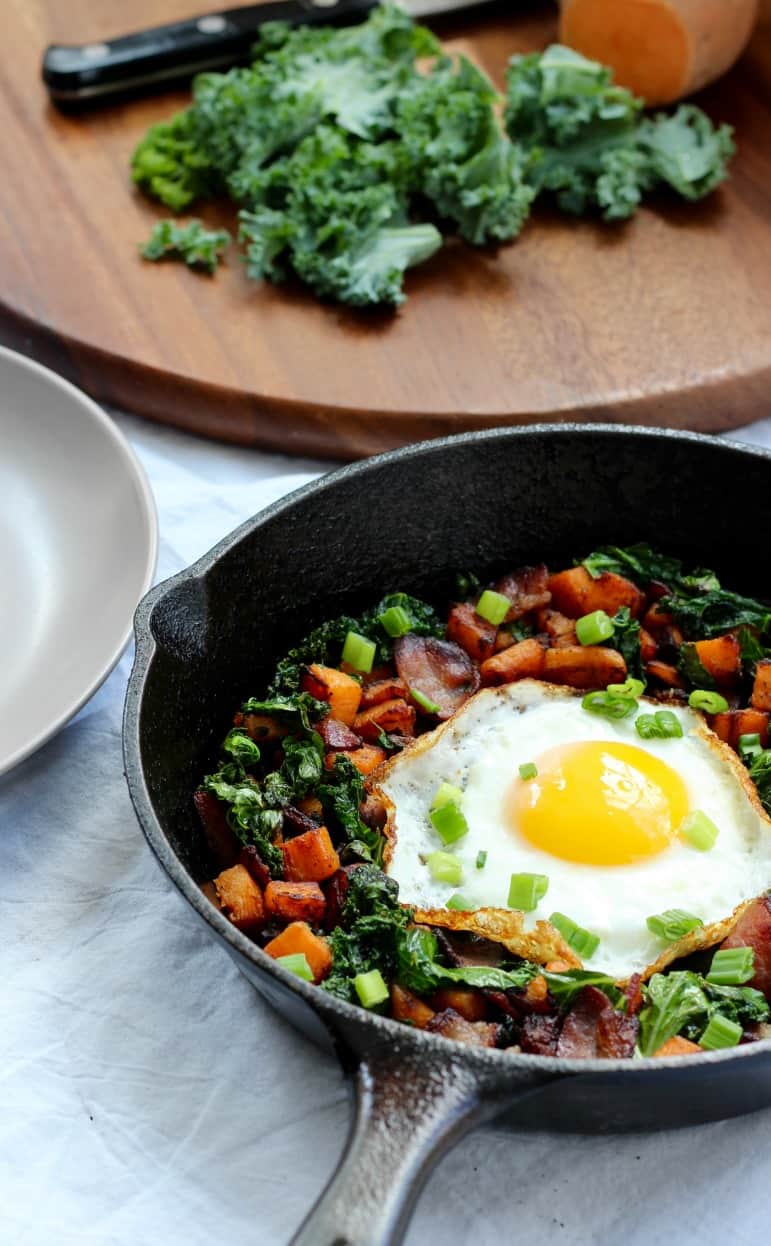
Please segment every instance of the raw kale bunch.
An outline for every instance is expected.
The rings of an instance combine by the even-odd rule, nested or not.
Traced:
[[[528,177],[536,191],[553,191],[560,209],[578,215],[598,210],[606,221],[625,219],[633,215],[645,194],[664,184],[688,200],[697,200],[712,191],[725,177],[727,163],[734,151],[731,128],[725,125],[716,129],[701,110],[691,105],[681,105],[672,116],[642,117],[643,103],[628,90],[613,84],[611,70],[559,44],[542,53],[512,57],[507,74],[506,126],[513,142],[521,145],[529,156]]]
[[[249,277],[284,281],[293,271],[319,295],[355,305],[400,304],[405,269],[428,259],[442,244],[436,224],[414,220],[420,206],[475,244],[512,238],[525,222],[534,191],[524,183],[520,155],[500,129],[493,107],[498,96],[485,76],[463,59],[457,64],[439,54],[438,42],[398,7],[381,7],[361,25],[342,29],[264,23],[252,66],[197,76],[192,107],[167,122],[153,127],[135,150],[132,166],[135,183],[177,212],[201,197],[226,193],[240,205],[240,239],[245,245]],[[417,58],[437,58],[427,74],[417,71]]]

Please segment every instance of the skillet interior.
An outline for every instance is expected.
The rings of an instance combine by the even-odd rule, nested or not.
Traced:
[[[137,657],[126,704],[125,739],[127,778],[140,820],[154,849],[180,889],[220,936],[260,991],[313,1038],[361,1055],[380,1045],[422,1051],[433,1061],[457,1059],[502,1085],[568,1074],[571,1081],[542,1092],[537,1114],[526,1106],[516,1113],[516,1123],[575,1129],[659,1127],[736,1114],[771,1102],[771,1054],[767,1043],[683,1061],[553,1061],[466,1049],[351,1008],[284,974],[208,905],[195,884],[212,873],[192,810],[191,793],[216,753],[237,702],[260,689],[281,652],[313,626],[332,615],[367,604],[386,591],[400,589],[443,601],[457,570],[497,571],[535,558],[562,562],[600,543],[626,544],[647,539],[694,565],[709,564],[737,590],[771,596],[762,582],[761,539],[771,520],[771,457],[693,435],[602,427],[533,428],[474,434],[414,447],[346,468],[262,512],[187,571],[150,593],[137,614]]]

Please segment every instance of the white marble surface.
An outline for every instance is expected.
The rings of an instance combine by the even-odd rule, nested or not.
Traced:
[[[131,655],[127,653],[102,689],[60,735],[0,783],[0,1241],[6,1246],[209,1246],[213,1240],[238,1246],[283,1246],[328,1178],[343,1144],[348,1116],[347,1097],[339,1069],[271,1012],[212,941],[158,869],[135,822],[123,779],[120,744],[121,710]],[[442,1162],[423,1193],[407,1239],[408,1246],[492,1246],[512,1242],[654,1246],[756,1243],[767,1235],[771,1110],[747,1118],[679,1133],[623,1138],[559,1138],[481,1129]],[[157,499],[161,532],[160,579],[188,563],[254,511],[325,469],[327,465],[217,446],[125,417],[118,417],[147,471]],[[738,436],[771,447],[771,419]]]

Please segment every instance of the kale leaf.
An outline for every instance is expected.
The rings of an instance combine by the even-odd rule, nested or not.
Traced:
[[[694,596],[689,595],[687,584],[660,601],[661,609],[671,613],[686,635],[698,638],[711,638],[743,626],[757,628],[761,634],[768,633],[771,623],[771,609],[756,600],[718,587]]]
[[[196,126],[194,110],[191,108],[177,114],[168,121],[155,124],[150,128],[133,153],[131,166],[133,181],[149,195],[159,200],[174,211],[181,211],[195,200],[213,195],[219,187],[219,178],[212,158],[200,142]]]
[[[500,991],[523,989],[539,972],[538,966],[524,961],[508,970],[491,966],[469,966],[451,967],[443,965],[437,960],[438,939],[430,928],[419,926],[408,926],[398,934],[396,978],[399,983],[417,994],[427,994],[445,984],[464,985],[480,989],[490,989]]]
[[[765,749],[750,762],[749,769],[749,776],[754,783],[760,800],[767,812],[771,813],[771,749]]]
[[[232,240],[227,230],[207,230],[200,220],[194,219],[185,225],[179,225],[171,220],[161,220],[154,225],[150,238],[141,249],[142,258],[152,261],[171,259],[182,259],[189,267],[213,274],[216,270],[224,250]]]
[[[743,987],[717,986],[691,971],[674,971],[667,974],[654,974],[644,988],[646,1004],[640,1014],[640,1049],[643,1055],[653,1055],[668,1039],[680,1034],[697,1042],[713,1016],[719,1014],[745,1027],[768,1019],[771,1010],[763,994],[753,988]]]
[[[726,178],[726,164],[735,152],[732,127],[725,125],[715,128],[702,110],[691,104],[681,104],[673,115],[660,114],[641,123],[638,136],[639,145],[655,178],[689,200],[697,200],[708,194]]]
[[[682,564],[680,560],[659,553],[646,543],[639,543],[628,547],[605,546],[598,549],[579,561],[594,579],[607,572],[618,574],[631,579],[640,587],[646,588],[650,582],[657,581],[672,587],[678,583],[682,575]]]
[[[283,869],[283,857],[280,849],[272,842],[282,823],[281,811],[269,807],[257,783],[246,775],[241,764],[236,761],[226,764],[216,773],[206,776],[202,785],[203,789],[212,793],[228,807],[226,814],[228,823],[242,844],[256,846],[273,877],[280,877]]]
[[[242,706],[242,712],[246,714],[252,713],[265,715],[276,719],[291,730],[309,732],[311,728],[311,719],[315,721],[324,716],[328,711],[327,703],[316,699],[308,693],[293,690],[289,692],[274,693],[270,691],[266,699],[250,698]]]
[[[699,657],[695,644],[690,642],[685,642],[680,646],[678,664],[678,668],[692,688],[710,690],[716,690],[716,683],[714,678],[704,666]]]
[[[639,621],[632,617],[628,607],[621,607],[612,618],[614,629],[613,637],[607,642],[608,646],[618,650],[624,658],[629,675],[645,680],[642,667],[640,635],[641,630]]]
[[[321,800],[326,818],[342,831],[347,842],[341,853],[342,858],[353,857],[381,864],[384,847],[384,838],[379,831],[368,826],[361,817],[360,807],[364,797],[364,782],[363,777],[348,757],[337,753],[332,770],[323,770],[323,781],[315,787],[314,794]]]
[[[585,986],[593,986],[603,991],[617,1008],[624,1002],[623,992],[617,987],[613,978],[597,971],[575,969],[557,973],[541,969],[539,971],[546,980],[551,997],[564,1009],[569,1009]]]

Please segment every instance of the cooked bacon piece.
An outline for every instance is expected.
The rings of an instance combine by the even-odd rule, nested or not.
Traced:
[[[393,699],[406,699],[408,691],[404,681],[397,676],[377,680],[362,687],[362,692],[359,711],[365,710]]]
[[[365,824],[373,829],[382,830],[386,823],[387,819],[387,809],[380,798],[370,793],[366,797],[360,807],[360,814]]]
[[[531,611],[548,605],[551,600],[548,568],[543,564],[523,567],[506,575],[495,584],[495,591],[511,600],[511,606],[504,619],[505,624],[514,621]]]
[[[367,673],[363,673],[356,672],[345,663],[341,663],[341,669],[349,673],[357,674],[361,681],[362,689],[375,683],[393,679],[395,675],[393,664],[389,663],[384,663],[378,666],[374,667]]]
[[[645,596],[630,580],[611,572],[602,573],[599,577],[593,579],[583,566],[577,566],[553,575],[548,582],[554,608],[574,619],[602,609],[611,617],[622,607],[628,607],[633,616],[639,615],[645,603]]]
[[[325,897],[317,882],[294,882],[270,881],[264,892],[265,909],[268,916],[286,922],[297,920],[303,920],[311,924],[317,925],[323,920],[326,907]]]
[[[557,1055],[567,1058],[625,1058],[633,1054],[637,1037],[638,1023],[636,1017],[629,1017],[614,1009],[608,997],[596,987],[588,986],[583,988],[575,1004],[564,1020],[557,1046]]]
[[[732,932],[721,944],[722,948],[748,946],[754,949],[754,977],[748,985],[761,991],[767,998],[771,999],[771,893],[767,893],[754,901],[742,914]]]
[[[497,627],[477,614],[474,604],[465,602],[453,606],[450,612],[447,625],[447,639],[458,644],[474,661],[480,663],[492,655],[495,650]]]
[[[757,662],[752,694],[750,702],[753,708],[765,711],[771,711],[771,659],[762,659]]]
[[[222,867],[230,865],[238,855],[240,844],[226,819],[226,808],[213,793],[206,791],[196,791],[193,798],[196,810],[199,816],[212,857],[217,866]]]
[[[702,1049],[699,1045],[681,1036],[674,1036],[669,1039],[659,1048],[653,1054],[654,1058],[662,1058],[670,1056],[689,1055],[700,1054]]]
[[[431,997],[431,1004],[436,1011],[452,1010],[469,1022],[484,1021],[488,1015],[488,1002],[483,993],[472,989],[446,988],[436,991]]]
[[[394,644],[394,655],[399,675],[411,690],[417,690],[439,707],[439,720],[447,719],[478,689],[480,680],[479,672],[466,653],[454,642],[409,634],[399,638]]]
[[[340,867],[338,855],[333,846],[327,828],[322,826],[291,839],[282,845],[285,878],[289,881],[307,881],[320,882],[334,874]]]
[[[694,646],[697,655],[703,667],[713,678],[719,688],[731,687],[736,684],[741,673],[741,646],[736,636],[731,633],[714,639],[697,641]]]
[[[319,819],[319,825],[323,819],[323,807],[319,798],[314,796],[309,796],[297,802],[297,808],[302,812],[310,817]]]
[[[305,921],[295,921],[289,925],[265,946],[263,950],[270,956],[277,959],[286,955],[300,954],[305,955],[316,983],[327,977],[332,965],[332,954],[325,938],[315,934]]]
[[[509,955],[506,948],[501,944],[469,932],[455,931],[448,929],[433,928],[433,932],[438,938],[441,949],[451,964],[456,967],[479,966],[501,968]]]
[[[546,651],[541,641],[536,638],[529,638],[515,644],[485,661],[480,668],[482,682],[486,687],[506,684],[525,678],[541,678],[544,668]]]
[[[262,859],[255,845],[247,845],[242,847],[239,853],[237,864],[244,866],[258,885],[264,890],[271,878],[270,871]]]
[[[249,713],[237,713],[233,719],[234,726],[243,728],[254,742],[261,744],[267,744],[276,743],[288,734],[289,728],[283,725],[276,719],[265,714]]]
[[[392,1015],[397,1020],[411,1025],[415,1028],[426,1029],[435,1016],[434,1010],[411,992],[395,983],[390,986],[390,992]]]
[[[353,728],[362,740],[376,744],[381,732],[394,732],[400,735],[413,737],[416,717],[415,708],[404,699],[395,698],[380,703],[358,713],[353,720]]]
[[[643,627],[641,627],[639,639],[640,639],[640,648],[641,660],[644,663],[654,660],[658,651],[658,645],[652,634]]]
[[[596,646],[582,646],[578,645],[545,650],[543,677],[547,681],[580,689],[603,688],[608,684],[624,682],[627,674],[626,662],[617,650]]]
[[[523,1053],[548,1056],[556,1056],[558,1052],[558,1044],[560,1028],[560,1018],[553,1015],[544,1015],[532,1014],[526,1017],[522,1025],[520,1040],[520,1048]]]
[[[349,750],[359,747],[362,742],[361,738],[352,730],[350,726],[335,718],[327,716],[315,725],[315,729],[321,736],[327,750]]]
[[[567,645],[573,646],[578,643],[574,620],[558,611],[546,608],[538,611],[536,618],[538,630],[547,634],[552,647],[563,647]]]
[[[384,761],[387,755],[384,749],[375,745],[368,744],[352,750],[343,750],[327,753],[324,759],[325,768],[329,770],[334,769],[336,759],[341,756],[347,757],[362,775],[368,775]]]
[[[433,1032],[462,1043],[485,1047],[496,1047],[500,1032],[500,1025],[483,1021],[469,1022],[452,1009],[447,1009],[434,1015],[425,1027],[427,1031]]]
[[[349,884],[350,866],[339,870],[325,881],[322,889],[325,895],[326,905],[325,928],[330,931],[342,924],[342,916]]]
[[[675,666],[658,660],[647,662],[645,668],[646,674],[651,678],[656,680],[668,687],[674,689],[685,690],[685,682]]]
[[[287,838],[318,829],[321,823],[318,819],[304,812],[295,806],[289,805],[283,809],[283,828]]]
[[[636,1016],[630,1016],[609,1007],[600,1013],[597,1024],[597,1054],[602,1058],[626,1059],[633,1057],[639,1033],[639,1023]]]
[[[338,669],[312,663],[302,675],[300,683],[301,689],[308,692],[313,696],[329,703],[331,716],[350,726],[358,709],[361,698],[361,684],[350,675]]]
[[[661,609],[655,602],[647,611],[642,620],[642,626],[658,640],[660,641],[662,634],[668,632],[674,625],[674,619],[671,613]]]
[[[220,906],[233,924],[244,933],[250,933],[260,929],[265,923],[265,912],[262,892],[245,867],[240,864],[222,872],[214,881],[214,885]]]
[[[737,751],[741,735],[750,734],[758,734],[760,738],[760,743],[763,748],[767,747],[769,739],[769,712],[753,709],[736,709],[715,714],[711,719],[711,726],[718,737]]]
[[[643,1003],[642,982],[641,975],[638,973],[632,975],[627,983],[624,991],[627,1001],[626,1009],[628,1015],[633,1016],[637,1015],[641,1008]]]

